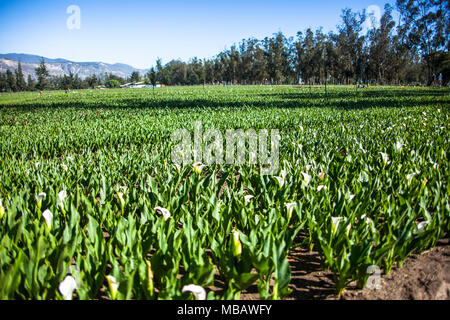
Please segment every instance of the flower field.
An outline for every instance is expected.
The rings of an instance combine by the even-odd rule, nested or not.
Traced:
[[[281,299],[289,296],[291,273],[287,257],[293,248],[301,246],[319,252],[324,270],[332,270],[338,296],[353,280],[364,288],[375,269],[386,275],[396,263],[399,267],[411,253],[419,253],[435,246],[438,240],[448,236],[450,224],[448,145],[450,89],[379,87],[364,89],[352,87],[329,87],[327,94],[320,87],[264,86],[200,87],[170,87],[151,89],[82,90],[68,94],[59,91],[0,95],[0,299],[239,299],[242,291],[255,285],[261,299]],[[258,164],[239,165],[221,164],[176,166],[171,161],[171,133],[180,128],[193,132],[195,121],[201,121],[203,129],[212,128],[224,132],[228,129],[278,129],[280,134],[279,169],[275,175],[262,175]],[[218,283],[223,284],[223,290],[212,290]]]

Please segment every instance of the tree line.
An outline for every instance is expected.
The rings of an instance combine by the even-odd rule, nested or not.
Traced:
[[[343,84],[365,83],[380,84],[436,84],[447,85],[450,77],[449,35],[450,31],[450,6],[448,0],[397,0],[395,8],[386,3],[379,23],[372,24],[363,35],[364,24],[374,18],[364,12],[355,12],[347,8],[342,10],[341,19],[336,32],[324,33],[322,28],[305,30],[297,33],[296,37],[287,37],[281,32],[260,40],[253,38],[245,39],[220,53],[212,59],[191,58],[188,62],[173,60],[165,64],[159,58],[146,75],[142,77],[135,71],[126,79],[109,74],[81,79],[77,75],[49,76],[43,60],[36,70],[36,81],[30,75],[25,82],[20,63],[14,73],[10,71],[0,75],[0,91],[17,91],[41,89],[91,88],[100,84],[115,87],[126,82],[144,81],[150,84],[183,85],[216,84],[220,83],[233,84]],[[399,14],[399,21],[395,22],[393,16],[394,8]]]
[[[118,87],[122,84],[128,81],[135,81],[136,74],[131,76],[135,77],[124,78],[108,73],[100,75],[94,75],[81,79],[78,75],[71,72],[67,75],[57,76],[50,76],[49,72],[42,57],[40,64],[35,70],[35,79],[29,74],[26,81],[22,70],[21,64],[19,61],[17,67],[14,71],[8,70],[4,73],[0,73],[0,92],[7,92],[30,91],[49,89],[64,90],[69,89],[84,89],[93,88],[100,85],[103,85],[107,87]]]

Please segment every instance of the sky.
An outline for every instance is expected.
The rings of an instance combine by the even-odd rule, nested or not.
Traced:
[[[78,62],[95,61],[110,63],[125,63],[137,68],[150,68],[159,57],[165,64],[174,58],[186,61],[193,57],[204,58],[212,58],[221,51],[242,40],[252,37],[262,39],[281,30],[288,37],[293,36],[309,27],[315,29],[321,26],[324,32],[335,31],[340,21],[341,10],[347,7],[355,11],[378,7],[382,15],[385,3],[395,4],[393,0],[280,0],[276,1],[254,0],[175,0],[142,1],[124,0],[120,1],[112,0],[69,0],[30,0],[26,1],[0,0],[0,53],[23,53],[34,54],[51,58],[62,58]]]

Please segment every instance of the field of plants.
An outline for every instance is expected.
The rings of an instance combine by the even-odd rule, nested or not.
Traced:
[[[290,296],[291,269],[287,257],[293,249],[299,246],[320,252],[323,269],[332,271],[337,294],[341,294],[352,280],[364,287],[376,266],[384,275],[410,255],[433,247],[439,239],[447,237],[450,225],[448,145],[450,89],[383,87],[360,89],[353,87],[331,87],[325,96],[324,88],[283,86],[239,86],[174,87],[150,89],[82,90],[68,94],[57,92],[0,94],[0,299],[239,299],[241,292],[251,287],[256,288],[261,299],[281,299]],[[171,161],[171,132],[182,127],[193,132],[195,121],[201,121],[204,129],[278,129],[281,137],[279,171],[274,175],[261,175],[259,165],[239,165],[175,166]]]

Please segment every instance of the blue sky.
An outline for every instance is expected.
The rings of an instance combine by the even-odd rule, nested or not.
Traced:
[[[165,0],[131,1],[78,0],[64,1],[30,0],[26,1],[0,0],[0,53],[26,53],[40,55],[51,58],[63,58],[75,61],[100,61],[110,63],[126,63],[138,68],[147,68],[155,64],[155,60],[160,56],[165,64],[170,60],[179,58],[186,61],[192,57],[209,58],[245,38],[254,37],[261,39],[281,30],[287,36],[295,36],[297,32],[309,27],[315,28],[322,26],[325,32],[335,30],[340,21],[341,8],[349,7],[356,12],[374,5],[378,6],[382,13],[385,2],[393,4],[395,0],[362,0],[358,1],[344,0],[280,0],[276,1],[236,0],[209,0],[181,1]],[[67,21],[72,14],[66,12],[69,5],[77,5],[80,9],[80,29],[71,29],[67,28]]]

